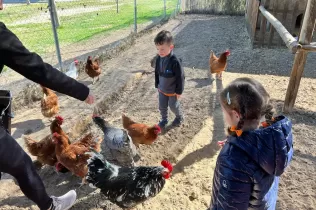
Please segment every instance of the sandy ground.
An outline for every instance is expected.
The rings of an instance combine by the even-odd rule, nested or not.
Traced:
[[[185,114],[185,123],[179,128],[172,129],[162,136],[151,146],[141,146],[140,151],[142,158],[139,164],[144,165],[157,165],[164,158],[168,158],[174,165],[174,173],[161,193],[154,198],[137,207],[136,209],[160,209],[165,210],[176,209],[205,210],[210,201],[211,186],[216,157],[219,150],[217,142],[225,137],[225,126],[221,110],[217,98],[219,91],[235,78],[245,76],[254,78],[262,82],[269,92],[279,113],[281,110],[291,68],[293,55],[284,50],[251,49],[249,40],[244,27],[244,17],[181,16],[162,27],[175,33],[176,54],[183,59],[186,77],[185,91],[181,100]],[[120,118],[122,110],[136,120],[152,124],[158,122],[159,118],[157,99],[157,92],[154,87],[154,74],[141,75],[144,70],[150,72],[149,60],[155,53],[155,48],[152,44],[153,37],[159,31],[155,31],[137,40],[136,45],[116,58],[105,62],[103,66],[103,73],[99,83],[91,86],[91,80],[84,75],[80,76],[80,80],[89,86],[98,98],[97,106],[105,118],[117,126],[121,126]],[[316,209],[316,183],[314,179],[316,172],[316,138],[313,131],[316,126],[316,93],[315,55],[309,57],[308,64],[301,85],[294,113],[288,115],[293,121],[293,125],[295,155],[291,165],[282,177],[277,209]],[[39,171],[49,194],[60,195],[73,188],[77,188],[78,200],[72,209],[99,209],[116,210],[118,207],[104,200],[98,191],[85,186],[78,189],[79,178],[66,174],[58,175],[48,166]],[[93,129],[88,122],[94,108],[60,94],[61,114],[65,119],[65,130],[69,131],[74,140],[86,130]],[[22,134],[31,132],[31,136],[39,139],[48,133],[48,121],[41,115],[38,102],[27,108],[22,108],[15,113],[16,117],[13,122],[13,135],[22,146],[21,138]],[[6,175],[0,183],[0,209],[37,209],[33,202],[26,199],[10,177]],[[228,72],[224,72],[223,81],[211,81],[208,76],[208,64],[209,50],[212,49],[216,52],[225,50],[227,48],[231,49],[232,54],[229,60]]]

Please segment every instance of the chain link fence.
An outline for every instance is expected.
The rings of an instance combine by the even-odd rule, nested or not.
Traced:
[[[179,11],[181,0],[48,0],[44,1],[32,0],[4,0],[4,9],[0,14],[0,21],[4,22],[10,30],[14,32],[28,49],[37,53],[42,56],[45,61],[63,69],[67,69],[69,64],[75,58],[84,62],[88,54],[102,54],[107,48],[115,46],[132,34],[139,32],[151,26],[159,23],[165,18],[176,15]]]

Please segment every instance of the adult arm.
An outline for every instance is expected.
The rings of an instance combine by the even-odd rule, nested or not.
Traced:
[[[89,92],[89,88],[83,84],[67,76],[63,73],[52,67],[50,64],[43,62],[42,58],[38,54],[28,51],[14,33],[11,32],[4,24],[0,22],[0,62],[29,79],[35,82],[51,89],[70,96],[79,100],[83,101],[88,98]]]

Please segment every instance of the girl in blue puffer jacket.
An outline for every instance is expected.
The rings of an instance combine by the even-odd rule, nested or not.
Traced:
[[[220,100],[225,120],[229,127],[228,130],[229,135],[218,157],[214,174],[213,183],[211,204],[208,210],[245,210],[250,209],[261,210],[274,210],[276,205],[279,181],[279,177],[290,163],[293,153],[293,139],[291,129],[292,125],[289,119],[283,116],[273,117],[273,107],[270,103],[270,99],[269,95],[264,88],[258,81],[248,78],[240,78],[235,80],[224,89],[220,95]],[[265,122],[260,124],[262,117],[265,117]]]

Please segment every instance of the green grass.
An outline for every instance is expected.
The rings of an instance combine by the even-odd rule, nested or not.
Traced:
[[[119,0],[119,8],[119,13],[116,13],[116,4],[114,0],[110,2],[92,0],[88,2],[83,0],[79,1],[71,2],[60,2],[56,4],[57,8],[66,10],[70,9],[83,8],[83,3],[87,5],[86,9],[93,7],[113,6],[113,7],[87,13],[75,13],[70,16],[60,16],[60,20],[61,26],[58,30],[58,35],[61,48],[67,45],[91,39],[96,35],[101,34],[131,26],[134,24],[134,12],[133,1],[129,0]],[[0,20],[7,24],[8,28],[14,32],[25,45],[29,49],[43,55],[50,51],[54,51],[54,40],[52,30],[51,22],[41,23],[33,23],[14,25],[15,22],[28,19],[43,14],[46,9],[46,4],[36,3],[37,4],[25,5],[20,5],[6,8],[3,12],[0,12]],[[137,0],[137,22],[142,23],[147,22],[155,18],[163,17],[163,0]],[[177,0],[167,0],[167,14],[169,15],[176,9]],[[43,10],[38,10],[41,6]]]

